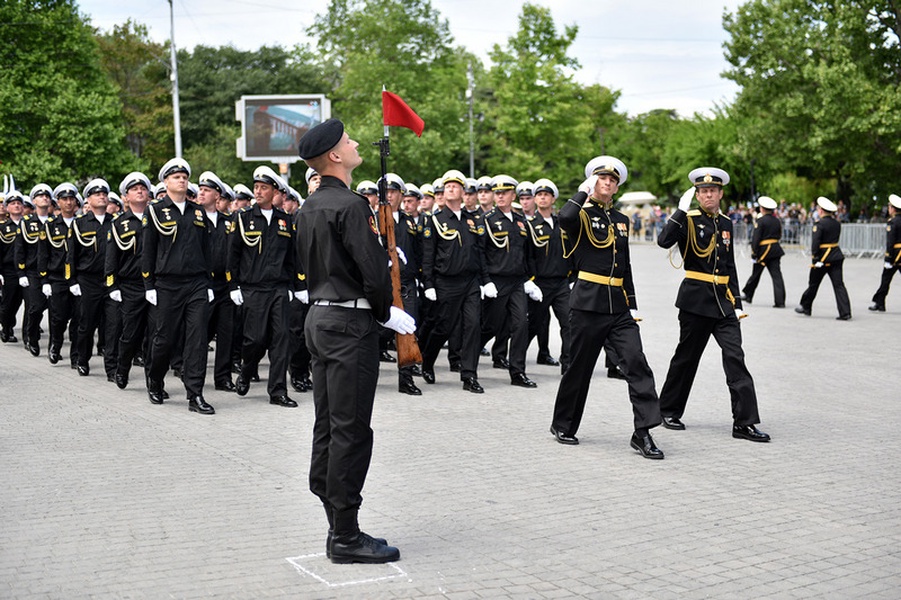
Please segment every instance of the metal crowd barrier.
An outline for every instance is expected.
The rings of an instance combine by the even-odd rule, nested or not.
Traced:
[[[886,225],[882,223],[842,223],[839,245],[846,256],[880,258],[885,254]],[[804,254],[810,254],[813,223],[806,223],[799,226],[787,236],[788,228],[784,226],[783,239],[783,247],[797,245]]]

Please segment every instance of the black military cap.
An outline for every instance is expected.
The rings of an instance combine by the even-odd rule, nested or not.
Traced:
[[[332,118],[316,126],[305,133],[300,140],[298,148],[298,152],[301,159],[309,159],[317,157],[325,153],[338,144],[342,137],[344,132],[344,125],[340,120]]]

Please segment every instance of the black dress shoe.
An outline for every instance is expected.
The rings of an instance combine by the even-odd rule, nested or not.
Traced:
[[[297,378],[292,376],[290,379],[290,383],[294,391],[301,393],[306,392],[306,389],[301,380]]]
[[[363,532],[359,533],[351,539],[333,538],[331,545],[330,558],[331,562],[337,564],[363,563],[372,564],[380,564],[400,560],[400,554],[398,549],[383,543]]]
[[[295,408],[299,405],[295,401],[291,399],[286,395],[279,395],[277,396],[270,397],[270,404],[274,405],[278,405],[284,407]]]
[[[608,368],[607,373],[607,377],[615,379],[625,380],[627,379],[623,372],[617,366],[612,368]]]
[[[145,362],[143,356],[137,355],[133,358],[132,363],[132,365],[135,366],[141,367],[145,366]]]
[[[510,365],[506,358],[500,358],[493,361],[493,368],[500,369],[509,370]]]
[[[8,332],[4,331],[0,331],[0,342],[5,343],[9,343],[10,341],[10,335]]]
[[[254,373],[250,375],[249,380],[251,382],[260,382],[261,380],[260,376],[258,371],[255,371]]]
[[[735,439],[744,439],[756,442],[769,442],[771,438],[768,434],[760,431],[752,424],[750,425],[733,425],[732,435]]]
[[[209,415],[215,414],[214,408],[204,400],[203,396],[197,396],[189,400],[189,411]]]
[[[414,376],[420,376],[422,375],[421,366],[417,364],[415,364],[410,367],[410,374]]]
[[[677,417],[668,417],[664,416],[663,419],[662,424],[666,429],[675,430],[685,430],[685,426],[683,422]]]
[[[117,371],[114,376],[114,380],[116,384],[119,389],[124,389],[127,387],[129,379],[128,374]]]
[[[537,384],[533,381],[528,378],[524,373],[519,373],[511,376],[511,385],[527,388],[536,388]]]
[[[163,389],[161,393],[161,398],[165,400],[169,399],[170,397],[168,393],[168,392]]]
[[[88,376],[90,372],[90,370],[89,365],[82,365],[78,364],[76,369],[78,373],[79,376]]]
[[[236,388],[235,384],[230,381],[223,381],[214,385],[215,390],[222,391],[235,392]]]
[[[473,377],[463,378],[463,389],[472,393],[480,394],[484,392],[484,388],[480,384],[476,378]]]
[[[235,382],[235,389],[236,393],[240,396],[244,396],[248,393],[250,386],[248,379],[241,373],[237,378]]]
[[[173,373],[178,379],[182,380],[183,378],[183,370],[181,369],[173,369]]]
[[[387,350],[382,350],[379,357],[380,362],[395,363],[397,362],[397,359],[392,356]]]
[[[490,356],[490,352],[487,350],[488,349],[483,347],[480,351],[479,354],[480,356],[485,357],[486,357]]]
[[[164,401],[163,392],[159,390],[152,390],[148,389],[148,395],[149,399],[152,404],[163,404]]]
[[[775,304],[774,303],[773,308],[786,308],[786,305],[784,304]]]
[[[231,370],[233,374],[239,375],[241,372],[241,362],[239,361],[233,361],[231,364]]]
[[[885,306],[874,303],[868,307],[869,312],[870,311],[879,312],[885,312]]]
[[[48,352],[48,358],[50,363],[55,365],[61,361],[61,355],[58,349],[50,348]]]
[[[309,376],[305,374],[300,380],[304,388],[304,391],[309,391],[313,390],[313,383]]]
[[[418,396],[422,395],[422,391],[417,387],[411,378],[403,380],[399,380],[398,392],[410,395]]]
[[[450,363],[449,368],[450,372],[461,372],[462,368],[462,364],[458,362],[453,362],[455,363]]]
[[[326,551],[326,557],[331,559],[331,549],[333,537],[333,530],[329,529],[327,534]],[[386,539],[382,538],[371,538],[376,542],[380,544],[387,545],[388,543]],[[369,535],[362,532],[360,532],[364,535]]]
[[[548,355],[549,356],[538,357],[537,364],[541,365],[554,366],[560,366],[560,362],[553,357]]]
[[[807,316],[811,316],[811,310],[805,308],[801,306],[799,306],[794,309],[795,313],[802,314]]]
[[[116,378],[115,373],[108,373],[107,376],[107,381],[115,383],[116,382]]]
[[[846,314],[848,315],[841,315],[836,318],[836,320],[844,321],[848,321],[852,318],[850,314]]]
[[[436,380],[434,371],[428,369],[422,368],[422,374],[423,380],[428,384],[434,384]]]
[[[557,442],[561,444],[568,445],[579,445],[579,440],[575,436],[566,434],[558,430],[552,425],[550,428],[550,432],[555,436]]]
[[[40,349],[39,345],[30,345],[29,344],[28,349],[32,356],[36,357],[40,355]]]
[[[744,302],[749,303],[747,304],[752,304],[752,298],[744,294],[743,293],[740,297],[743,303]]]
[[[630,442],[630,446],[641,454],[645,458],[658,460],[660,459],[664,459],[664,453],[658,448],[656,446],[650,434],[639,435],[633,433]]]

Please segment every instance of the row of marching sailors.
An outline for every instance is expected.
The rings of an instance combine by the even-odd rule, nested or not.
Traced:
[[[82,376],[88,376],[97,332],[107,378],[123,389],[128,386],[132,364],[143,364],[150,401],[158,405],[168,398],[164,380],[170,366],[182,379],[191,411],[210,415],[216,411],[203,397],[209,342],[215,337],[214,388],[246,396],[253,381],[259,381],[258,364],[268,350],[270,367],[267,389],[271,405],[297,407],[287,392],[288,370],[292,387],[300,393],[312,389],[309,373],[310,357],[302,338],[307,292],[295,259],[293,214],[302,201],[300,195],[268,166],[254,171],[253,204],[230,213],[219,210],[234,202],[235,191],[210,172],[201,173],[195,202],[188,198],[190,167],[183,159],[172,159],[158,172],[165,190],[161,197],[151,201],[152,185],[142,172],[129,173],[118,187],[127,209],[114,215],[107,214],[110,186],[102,179],[94,179],[83,188],[84,206],[80,207],[78,189],[68,182],[54,188],[35,186],[30,195],[43,207],[45,197],[58,214],[7,220],[2,225],[3,296],[1,309],[3,342],[14,342],[15,315],[24,296],[23,342],[32,355],[40,356],[40,324],[45,310],[49,310],[49,360],[53,365],[61,361],[65,334],[69,330],[71,366]],[[16,213],[16,194],[6,194],[5,203]],[[307,183],[314,190],[319,176],[307,172]],[[247,204],[248,188],[234,186]]]
[[[527,388],[537,387],[526,373],[526,353],[533,337],[545,338],[539,349],[539,364],[560,365],[564,373],[568,366],[569,326],[568,314],[572,267],[563,245],[565,235],[555,221],[553,207],[559,193],[555,184],[546,178],[530,184],[529,197],[533,196],[538,209],[529,217],[514,208],[519,182],[506,174],[490,178],[491,205],[463,201],[473,183],[459,171],[451,170],[429,187],[443,197],[430,210],[416,210],[424,196],[420,189],[392,173],[386,175],[387,198],[394,216],[396,242],[403,263],[400,273],[403,307],[420,324],[417,332],[422,353],[422,365],[399,368],[399,392],[415,395],[421,394],[412,377],[419,374],[428,385],[436,382],[435,366],[440,351],[447,343],[450,372],[459,372],[463,389],[475,393],[485,392],[478,378],[478,361],[483,348],[494,338],[491,355],[493,367],[509,371],[512,385]],[[559,362],[548,353],[546,338],[552,309],[561,327],[562,351]],[[365,181],[357,186],[357,192],[368,198],[374,211],[377,204],[377,183]],[[619,374],[613,363],[609,363],[613,374]]]

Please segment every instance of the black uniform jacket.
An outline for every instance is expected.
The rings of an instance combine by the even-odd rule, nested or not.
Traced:
[[[296,243],[300,263],[304,269],[311,302],[318,300],[347,301],[362,298],[367,299],[377,320],[383,322],[388,319],[392,298],[392,292],[387,253],[380,243],[376,221],[366,198],[349,190],[343,181],[331,176],[323,176],[318,190],[310,195],[298,213]]]
[[[7,274],[11,274],[15,272],[17,267],[15,259],[15,241],[20,232],[20,224],[18,224],[8,217],[5,221],[0,222],[0,271]]]
[[[761,264],[766,264],[767,261],[782,257],[785,253],[779,242],[782,235],[782,227],[780,219],[772,214],[764,214],[757,219],[755,224],[751,242],[752,258]]]
[[[558,214],[559,225],[567,235],[567,256],[571,257],[574,272],[582,273],[578,275],[570,297],[570,306],[575,309],[608,314],[618,314],[637,308],[629,249],[630,219],[614,208],[607,209],[592,200],[583,192],[577,192],[574,197],[566,202]],[[617,281],[622,280],[622,285],[609,285],[583,279],[587,277],[607,277]]]
[[[552,279],[567,278],[572,272],[572,259],[564,256],[564,249],[563,242],[566,238],[566,234],[560,226],[559,217],[554,215],[554,227],[543,217],[537,213],[532,219],[528,220],[529,233],[533,248],[532,253],[536,279]]]
[[[901,265],[901,214],[896,214],[887,224],[885,261],[896,266]]]
[[[423,284],[426,289],[434,287],[436,276],[452,277],[463,276],[477,279],[480,285],[486,284],[490,279],[485,268],[483,253],[483,238],[486,234],[483,217],[476,212],[471,213],[461,206],[461,214],[459,220],[451,209],[446,208],[436,211],[427,219],[423,229]]]
[[[110,215],[104,215],[102,224],[93,212],[88,212],[74,219],[68,233],[68,253],[67,262],[69,269],[68,278],[74,280],[80,275],[95,275],[102,276],[104,269],[105,255],[107,244],[107,234],[110,230],[114,218]]]
[[[24,215],[20,223],[20,234],[14,243],[15,259],[20,278],[29,272],[33,273],[37,272],[39,248],[40,244],[44,242],[46,235],[43,222],[35,215]]]
[[[229,237],[226,277],[230,289],[235,290],[239,287],[262,289],[270,289],[287,284],[292,290],[298,280],[295,257],[294,227],[291,217],[285,212],[277,208],[272,209],[271,219],[268,223],[259,206],[253,205],[243,209],[235,215],[233,230]]]
[[[208,214],[204,213],[207,220],[207,228],[210,235],[210,268],[213,280],[220,286],[225,286],[226,280],[229,236],[233,229],[234,215],[229,215],[217,210],[216,224],[214,225]]]
[[[111,291],[118,289],[120,280],[141,281],[143,228],[142,219],[138,218],[132,211],[128,210],[117,215],[114,219],[110,230],[107,236],[107,246],[105,260],[105,281],[107,288]]]
[[[400,270],[401,281],[408,284],[420,277],[422,261],[422,244],[421,227],[417,225],[416,220],[407,213],[401,211],[397,213],[398,219],[394,225],[395,241],[396,247],[401,248],[407,260],[406,264],[401,261]]]
[[[68,238],[69,226],[61,215],[52,216],[44,223],[45,239],[43,243],[39,244],[38,265],[38,270],[41,275],[42,283],[59,282],[66,279],[68,254]]]
[[[515,212],[511,213],[512,219],[495,207],[483,216],[486,234],[483,238],[483,243],[485,262],[485,269],[490,277],[520,277],[523,282],[534,277],[534,266],[532,262],[532,254],[529,247],[529,235],[527,222],[524,216]]]
[[[832,215],[824,215],[812,229],[812,255],[811,259],[812,263],[822,262],[827,263],[837,262],[844,259],[843,253],[838,245],[841,229],[841,224]]]
[[[190,200],[186,200],[183,214],[167,195],[162,198],[151,202],[148,206],[143,221],[142,274],[146,290],[155,289],[157,278],[164,278],[173,281],[184,281],[205,278],[208,282],[211,278],[210,259],[210,238],[207,228],[207,220],[202,207]]]
[[[714,217],[701,210],[682,211],[677,209],[668,220],[657,240],[659,246],[669,248],[677,243],[687,277],[681,283],[675,305],[684,311],[706,317],[719,318],[734,315],[734,309],[741,309],[740,293],[734,257],[732,220],[718,212]],[[728,283],[723,279],[719,281],[704,281],[691,278],[692,274],[700,274],[706,277],[728,278]]]

